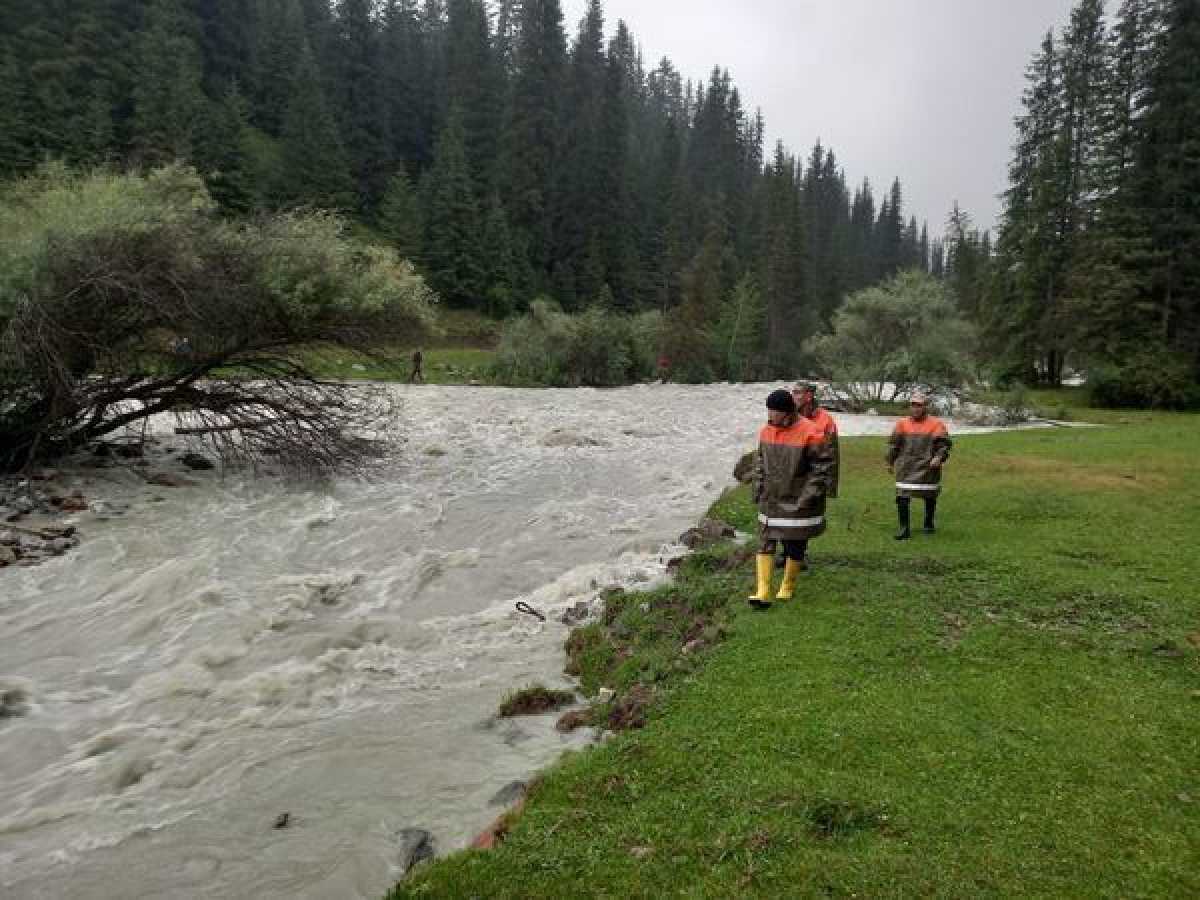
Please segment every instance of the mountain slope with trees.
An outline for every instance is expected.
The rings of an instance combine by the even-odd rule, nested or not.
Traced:
[[[500,316],[523,311],[540,295],[575,313],[599,304],[620,313],[665,313],[664,359],[678,359],[687,377],[786,370],[795,364],[803,334],[826,325],[844,296],[907,268],[939,264],[913,218],[906,218],[898,180],[877,205],[869,182],[850,187],[833,151],[818,143],[805,161],[781,145],[766,152],[764,118],[748,107],[728,72],[717,66],[703,82],[686,79],[667,58],[649,68],[634,36],[624,22],[610,28],[599,0],[571,31],[558,0],[336,0],[97,0],[86,3],[13,1],[1,13],[0,178],[25,174],[48,156],[76,167],[187,162],[203,173],[213,196],[230,215],[307,206],[338,210],[371,226],[415,262],[448,304]],[[749,290],[767,312],[757,333],[734,341],[743,358],[688,346],[689,330],[714,330],[704,348],[721,344],[717,326],[729,303],[745,306]]]

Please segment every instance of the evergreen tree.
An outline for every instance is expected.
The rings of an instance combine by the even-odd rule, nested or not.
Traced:
[[[335,63],[335,92],[340,138],[346,148],[361,210],[371,210],[381,197],[395,163],[390,154],[392,143],[387,132],[388,118],[386,113],[381,56],[381,36],[373,15],[374,0],[338,0],[332,31],[331,49]]]
[[[376,224],[379,231],[397,250],[401,256],[411,260],[419,260],[421,256],[424,230],[420,203],[402,163],[388,182],[387,188],[376,213]]]
[[[415,0],[387,0],[382,18],[381,31],[381,76],[385,105],[386,131],[392,143],[387,154],[391,159],[408,161],[415,174],[427,166],[432,158],[432,132],[427,124],[433,120],[429,108],[434,90],[428,79],[430,68],[426,63],[427,46],[419,24]]]
[[[522,279],[518,271],[518,263],[514,249],[505,211],[498,193],[494,191],[489,198],[487,212],[484,222],[482,241],[482,256],[485,269],[486,299],[486,311],[492,318],[502,318],[515,310],[517,304],[519,285]]]
[[[460,305],[475,303],[485,295],[485,266],[481,256],[481,235],[479,225],[479,208],[467,158],[461,112],[456,105],[450,109],[436,145],[433,165],[426,174],[423,187],[425,235],[423,261],[430,283],[447,301]]]
[[[490,42],[488,15],[483,0],[450,0],[447,7],[446,52],[446,90],[449,103],[458,106],[462,112],[467,154],[475,183],[481,188],[494,185],[500,115],[504,97],[502,71]]]
[[[196,126],[204,112],[207,101],[202,89],[200,55],[195,39],[196,24],[179,0],[155,0],[147,14],[146,25],[138,41],[139,78],[134,93],[133,144],[138,159],[147,165],[179,159],[192,159]]]
[[[304,42],[293,79],[292,94],[285,113],[282,128],[282,146],[283,166],[275,193],[277,204],[284,206],[308,205],[337,210],[352,209],[355,204],[354,184],[344,148],[325,96],[322,77],[310,48]]]
[[[260,197],[250,146],[249,106],[235,81],[230,83],[221,102],[210,106],[204,133],[198,136],[197,147],[198,162],[205,174],[209,189],[216,201],[227,211],[240,214],[248,213],[259,205]]]
[[[1145,276],[1140,282],[1139,308],[1151,313],[1154,334],[1161,345],[1188,355],[1200,380],[1200,6],[1193,0],[1166,0],[1163,31],[1150,77],[1144,116],[1139,124],[1140,142],[1130,201],[1141,206],[1143,226],[1153,249]]]
[[[504,172],[505,202],[517,242],[525,247],[532,270],[544,278],[554,265],[552,212],[556,207],[555,197],[562,183],[559,167],[564,108],[563,87],[567,70],[566,38],[563,31],[561,6],[557,0],[526,0],[522,3],[510,119],[505,137]]]

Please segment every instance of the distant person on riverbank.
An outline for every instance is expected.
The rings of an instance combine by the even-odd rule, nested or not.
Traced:
[[[895,473],[896,481],[896,500],[899,524],[896,540],[908,540],[911,536],[911,502],[914,497],[921,497],[925,504],[924,532],[932,535],[935,531],[935,518],[938,498],[941,490],[942,471],[950,455],[952,445],[947,428],[940,420],[928,414],[928,398],[917,393],[910,401],[911,415],[897,422],[890,439],[886,459],[889,470]]]
[[[424,383],[425,380],[422,372],[423,358],[423,352],[419,349],[413,353],[412,360],[412,369],[409,380],[409,384],[418,383]]]
[[[753,495],[758,508],[761,540],[756,560],[756,593],[747,600],[754,609],[767,610],[773,601],[792,600],[799,574],[804,571],[808,542],[825,531],[825,507],[833,463],[832,450],[823,432],[799,412],[792,394],[786,390],[776,390],[767,397],[768,422],[761,430],[755,455],[752,481]],[[771,579],[776,548],[781,541],[787,556],[783,581],[776,596],[771,598]]]

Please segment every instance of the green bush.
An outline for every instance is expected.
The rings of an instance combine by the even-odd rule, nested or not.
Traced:
[[[1145,352],[1131,358],[1119,367],[1103,367],[1090,371],[1088,380],[1091,406],[1099,408],[1160,409],[1184,410],[1200,408],[1200,386],[1196,382],[1190,361],[1185,357],[1163,351],[1159,353]]]
[[[187,410],[189,433],[203,434],[223,452],[255,458],[270,455],[301,467],[333,468],[356,461],[368,444],[360,437],[388,415],[388,400],[368,401],[366,393],[315,380],[299,352],[315,343],[365,351],[427,334],[434,326],[434,297],[421,278],[393,250],[348,239],[341,220],[325,213],[289,213],[237,223],[221,219],[198,173],[183,166],[168,166],[143,175],[101,171],[81,174],[56,165],[0,189],[0,469],[18,467],[33,457],[58,455],[154,414]]]
[[[495,369],[496,380],[510,384],[531,384],[561,387],[589,386],[608,387],[633,383],[653,376],[661,319],[657,313],[647,313],[632,317],[619,315],[597,305],[576,316],[567,315],[551,300],[540,298],[532,303],[528,314],[506,323],[501,337]]]

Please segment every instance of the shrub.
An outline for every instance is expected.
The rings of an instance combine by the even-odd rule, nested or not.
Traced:
[[[53,456],[159,413],[175,413],[189,432],[207,438],[222,455],[255,459],[268,455],[300,468],[330,469],[362,460],[370,451],[361,434],[380,425],[389,408],[383,393],[317,381],[296,358],[298,349],[319,341],[368,352],[382,344],[418,335],[433,327],[433,296],[419,276],[390,250],[349,241],[338,218],[320,213],[292,213],[240,224],[221,221],[199,175],[185,167],[168,167],[143,175],[102,172],[81,175],[53,165],[0,193],[0,408],[0,469],[19,465],[38,455]]]
[[[816,362],[818,373],[832,382],[835,392],[856,408],[892,400],[914,389],[934,390],[959,386],[971,380],[973,369],[970,352],[975,340],[971,326],[959,315],[943,284],[921,271],[902,272],[886,283],[852,294],[835,314],[832,333],[812,338],[805,346]]]
[[[1100,367],[1089,372],[1088,382],[1091,406],[1103,408],[1127,408],[1184,410],[1200,408],[1200,386],[1196,382],[1190,361],[1185,356],[1165,352],[1144,352],[1132,357],[1118,367]]]
[[[529,313],[506,324],[501,337],[496,364],[496,380],[512,384],[536,384],[561,387],[589,386],[608,387],[632,383],[653,376],[661,317],[656,313],[645,313],[635,317],[625,316],[595,306],[576,316],[567,315],[551,300],[540,298],[532,302]]]

